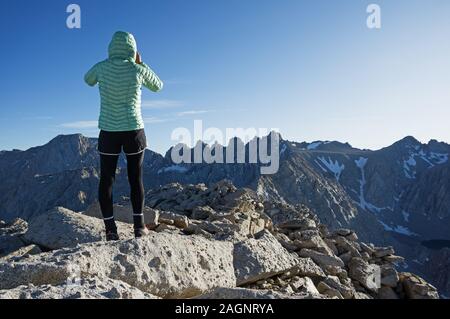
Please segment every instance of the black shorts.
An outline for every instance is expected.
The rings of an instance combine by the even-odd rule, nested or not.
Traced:
[[[128,155],[132,155],[142,153],[146,149],[147,145],[146,137],[144,129],[138,129],[140,130],[127,131],[113,132],[105,131],[101,130],[99,135],[98,144],[97,148],[100,154],[105,155],[119,155],[122,151],[122,147],[124,152]]]

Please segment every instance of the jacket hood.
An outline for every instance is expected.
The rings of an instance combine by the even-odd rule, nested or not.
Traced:
[[[137,46],[134,36],[130,33],[121,31],[119,31],[114,34],[112,39],[109,45],[109,59],[119,59],[126,60],[135,61],[136,58]]]

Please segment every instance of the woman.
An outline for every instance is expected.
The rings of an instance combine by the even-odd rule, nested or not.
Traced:
[[[122,150],[125,152],[127,160],[128,179],[130,184],[135,238],[144,236],[149,233],[145,226],[143,213],[144,199],[144,189],[142,179],[142,168],[145,151],[147,144],[144,129],[144,124],[141,113],[141,89],[142,85],[154,92],[161,90],[163,86],[162,82],[154,72],[142,61],[137,49],[136,42],[132,34],[120,31],[115,33],[109,46],[109,58],[93,66],[85,76],[85,80],[88,85],[95,86],[98,82],[101,99],[101,108],[99,120],[100,133],[98,143],[98,150],[100,154],[101,174],[99,186],[99,201],[106,228],[106,239],[110,241],[119,239],[113,213],[112,187],[115,180],[115,173],[119,156]]]

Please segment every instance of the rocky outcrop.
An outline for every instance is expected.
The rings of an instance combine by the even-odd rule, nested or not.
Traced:
[[[376,151],[356,149],[347,144],[335,142],[298,143],[280,139],[280,169],[276,174],[267,176],[260,175],[260,164],[174,164],[171,159],[146,149],[144,161],[144,185],[148,189],[174,182],[164,190],[158,189],[147,194],[147,206],[162,212],[169,211],[186,215],[190,220],[205,221],[210,215],[221,211],[220,203],[216,201],[217,207],[211,207],[198,186],[184,186],[180,185],[204,183],[211,185],[225,178],[231,180],[239,187],[249,187],[267,200],[275,200],[295,204],[303,204],[314,210],[322,223],[333,229],[344,227],[356,230],[363,240],[381,245],[393,245],[398,253],[405,257],[410,271],[423,273],[428,278],[446,295],[450,295],[448,272],[440,276],[447,264],[435,263],[422,267],[422,263],[431,257],[433,251],[425,248],[417,264],[416,246],[424,239],[449,239],[449,222],[450,189],[448,181],[450,174],[450,145],[434,141],[424,145],[410,136],[390,146]],[[0,217],[10,222],[17,217],[28,220],[48,211],[49,207],[63,206],[75,211],[83,211],[96,201],[99,175],[99,161],[97,149],[97,139],[77,134],[57,137],[45,145],[26,150],[0,151]],[[130,220],[129,192],[124,155],[119,160],[114,190],[116,199],[122,198],[116,209],[120,220],[122,208],[125,222]],[[226,227],[241,229],[242,239],[249,233],[254,234],[261,230],[266,219],[250,218],[244,215],[236,216],[237,223]],[[197,225],[192,223],[186,232],[200,234],[226,226],[207,221]],[[302,248],[308,249],[320,238],[312,236],[310,242],[302,241]],[[174,225],[162,223],[160,230],[173,228]],[[15,239],[11,239],[9,246],[13,247]],[[321,254],[327,247],[321,244]],[[217,238],[221,236],[217,231],[213,236]],[[212,190],[204,185],[205,191]]]
[[[318,294],[316,295],[304,294],[297,294],[295,295],[285,294],[271,290],[256,289],[238,288],[217,288],[203,295],[197,297],[194,299],[311,299],[315,298],[319,299],[322,297]]]
[[[30,221],[28,227],[17,227],[21,239],[50,251],[42,253],[38,250],[21,247],[5,260],[0,260],[0,298],[50,298],[57,295],[63,298],[189,298],[335,298],[339,299],[412,298],[438,298],[436,289],[415,275],[398,272],[395,264],[402,260],[391,247],[379,247],[361,242],[354,231],[347,229],[330,230],[320,222],[315,214],[305,206],[263,200],[250,190],[238,189],[228,182],[224,181],[212,186],[171,184],[148,193],[150,207],[145,208],[147,225],[151,230],[149,237],[132,239],[130,220],[131,211],[127,208],[117,215],[125,222],[118,225],[122,233],[122,241],[103,242],[103,222],[94,207],[82,215],[63,208],[56,208]]]
[[[402,286],[404,293],[408,299],[435,299],[440,298],[435,287],[434,287],[418,276],[410,273],[400,273],[400,282]]]
[[[270,278],[290,270],[300,263],[300,258],[297,256],[288,252],[276,239],[270,232],[264,231],[256,238],[249,239],[234,245],[234,266],[238,286],[258,281],[262,279]]]
[[[34,243],[51,250],[68,247],[73,247],[79,244],[93,242],[98,242],[104,238],[104,224],[102,220],[82,215],[61,207],[56,208],[38,216],[29,222],[29,228],[23,237],[27,242]],[[124,238],[132,238],[133,234],[133,230],[131,226],[127,224],[119,224],[118,227],[119,234]]]
[[[11,222],[12,223],[7,223],[3,221],[0,225],[0,257],[4,257],[12,253],[25,246],[27,244],[23,239],[23,235],[27,232],[28,228],[28,223],[23,220],[18,218]]]
[[[302,249],[299,251],[299,255],[303,257],[308,257],[324,268],[328,266],[335,267],[342,267],[344,266],[344,262],[338,257],[332,255],[328,255],[320,252],[315,251],[311,249]]]
[[[40,247],[34,244],[30,244],[32,245],[25,246],[18,249],[5,256],[1,257],[0,258],[0,262],[4,262],[14,260],[18,260],[20,259],[29,257],[29,256],[38,254],[42,253],[42,251]]]
[[[144,239],[113,242],[102,242],[81,245],[75,248],[58,250],[54,252],[31,257],[14,263],[6,263],[0,264],[0,289],[10,289],[24,284],[45,285],[61,285],[70,277],[74,276],[105,277],[122,281],[145,292],[166,298],[178,298],[195,296],[215,287],[233,287],[237,284],[233,266],[233,244],[226,242],[212,241],[199,236],[182,236],[174,234],[160,233],[153,233]]]
[[[0,299],[157,299],[158,297],[143,292],[136,288],[129,285],[122,281],[113,280],[109,278],[95,278],[84,278],[75,283],[66,283],[54,286],[50,285],[35,286],[31,284],[21,286],[8,290],[0,291]]]

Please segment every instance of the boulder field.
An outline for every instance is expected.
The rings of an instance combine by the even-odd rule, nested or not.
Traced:
[[[131,208],[127,202],[117,203],[114,207],[121,240],[109,243],[104,240],[103,225],[98,204],[94,204],[83,212],[74,212],[62,207],[57,207],[28,221],[17,219],[10,223],[0,222],[0,299],[83,298],[175,298],[272,299],[277,298],[310,299],[436,299],[440,296],[434,287],[415,274],[397,272],[396,265],[404,260],[395,254],[393,247],[377,247],[372,244],[360,242],[356,233],[348,229],[330,230],[320,223],[316,215],[305,206],[295,206],[280,202],[263,201],[250,189],[238,189],[228,182],[224,181],[211,186],[170,184],[147,193],[144,215],[147,226],[151,231],[149,237],[134,239],[131,222]]]

